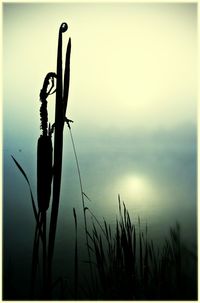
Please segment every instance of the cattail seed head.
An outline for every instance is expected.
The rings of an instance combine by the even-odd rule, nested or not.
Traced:
[[[52,171],[52,146],[51,137],[49,136],[42,136],[44,135],[40,136],[38,140],[37,151],[37,191],[38,203],[38,207],[40,211],[45,211],[48,209],[50,200],[51,193]]]

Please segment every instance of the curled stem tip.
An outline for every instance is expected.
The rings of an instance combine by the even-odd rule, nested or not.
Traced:
[[[62,32],[66,32],[68,28],[68,26],[66,22],[63,22],[61,25],[60,29]]]

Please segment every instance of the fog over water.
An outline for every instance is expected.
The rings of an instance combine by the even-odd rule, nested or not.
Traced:
[[[11,155],[15,157],[26,172],[36,199],[36,184],[37,140],[40,134],[39,107],[39,95],[46,73],[56,70],[56,64],[58,29],[62,22],[68,22],[69,29],[64,37],[72,39],[71,70],[68,117],[73,120],[72,129],[79,161],[84,191],[90,199],[86,203],[100,220],[104,216],[111,224],[115,223],[118,207],[118,193],[125,203],[134,221],[140,216],[143,224],[148,224],[150,234],[157,239],[164,235],[176,221],[181,222],[182,238],[195,248],[197,231],[196,178],[196,116],[197,88],[197,4],[33,4],[5,3],[3,11],[3,52],[4,74],[3,117],[4,128],[3,151],[4,156],[3,209],[4,243],[7,264],[13,264],[17,269],[17,260],[22,262],[22,252],[30,260],[35,226],[29,191],[26,182],[12,160]],[[64,145],[61,202],[60,206],[56,247],[56,260],[66,260],[71,253],[65,249],[74,243],[74,225],[72,209],[76,208],[80,230],[83,223],[83,217],[79,181],[69,132],[66,126],[64,133]],[[49,121],[54,122],[54,95],[48,99]],[[79,236],[84,242],[84,237],[80,232]],[[24,262],[29,262],[24,256]]]

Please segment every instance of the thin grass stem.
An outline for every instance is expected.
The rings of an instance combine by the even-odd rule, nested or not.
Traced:
[[[79,163],[77,155],[76,148],[72,133],[71,129],[69,126],[69,131],[72,144],[74,154],[77,168],[78,175],[80,187],[81,195],[82,204],[84,217],[85,234],[86,240],[86,244],[88,253],[89,263],[91,278],[93,282],[94,280],[92,266],[91,260],[91,256],[89,247],[88,232],[87,220],[85,210],[86,209],[85,205],[84,194],[81,175]]]

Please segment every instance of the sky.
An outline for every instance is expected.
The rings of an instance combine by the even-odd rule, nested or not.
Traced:
[[[36,143],[40,134],[39,123],[39,94],[45,76],[49,71],[56,71],[57,44],[59,25],[67,21],[69,29],[63,36],[65,48],[70,36],[72,40],[70,88],[67,116],[74,121],[73,129],[86,193],[96,201],[94,208],[104,214],[114,213],[118,192],[122,195],[129,208],[153,220],[156,216],[165,220],[167,225],[179,217],[183,221],[189,216],[188,224],[195,229],[196,201],[196,122],[197,100],[197,5],[190,3],[141,4],[137,3],[117,4],[69,4],[3,3],[3,65],[4,75],[3,79],[4,167],[5,184],[3,189],[9,212],[13,208],[12,200],[21,193],[21,189],[25,187],[24,179],[18,180],[19,175],[10,159],[11,153],[26,169],[35,190]],[[73,203],[77,204],[78,181],[69,137],[66,129],[64,142],[63,183]],[[49,120],[54,123],[54,95],[48,101]],[[14,183],[19,190],[8,191]],[[20,199],[25,199],[26,191]]]
[[[8,117],[11,110],[26,111],[28,122],[33,112],[27,110],[32,104],[37,103],[38,93],[42,85],[43,79],[48,71],[55,71],[56,67],[57,35],[60,24],[64,21],[68,23],[69,29],[66,38],[71,35],[72,41],[71,72],[71,83],[69,103],[69,114],[85,128],[94,123],[97,128],[106,130],[112,127],[126,130],[139,129],[173,128],[181,124],[190,123],[196,119],[197,59],[197,31],[196,4],[177,4],[74,4],[18,4],[4,4],[4,51],[4,84],[6,96],[12,103],[12,109],[8,105],[5,112]],[[16,95],[21,101],[15,101]],[[8,88],[12,83],[12,90]]]

